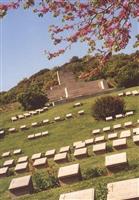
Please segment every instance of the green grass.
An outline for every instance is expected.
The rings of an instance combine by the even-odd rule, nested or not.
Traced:
[[[128,97],[124,97],[128,109],[135,110],[134,116],[116,120],[109,122],[101,121],[97,121],[92,117],[91,113],[91,109],[92,105],[96,98],[92,97],[81,100],[79,102],[83,102],[83,106],[77,108],[73,108],[73,104],[78,101],[55,106],[48,111],[39,115],[34,116],[27,119],[23,119],[15,122],[11,122],[10,118],[15,115],[24,112],[17,107],[11,111],[10,109],[0,113],[0,127],[6,128],[13,127],[19,129],[20,125],[27,124],[25,125],[31,126],[31,123],[36,121],[38,122],[48,118],[48,119],[53,120],[55,116],[59,116],[64,117],[68,113],[73,113],[74,118],[35,128],[31,128],[25,131],[19,131],[16,133],[10,134],[6,134],[5,138],[0,140],[0,154],[6,151],[12,150],[20,148],[24,151],[22,155],[26,155],[30,156],[34,153],[41,152],[43,153],[49,150],[54,148],[58,151],[60,147],[68,145],[72,145],[73,142],[80,140],[84,140],[92,137],[91,133],[92,129],[100,128],[118,123],[122,123],[122,124],[126,121],[131,121],[136,122],[139,117],[139,96],[135,97],[132,96]],[[128,159],[130,164],[137,162],[138,166],[137,168],[127,171],[121,171],[121,172],[88,180],[81,181],[77,183],[62,187],[56,188],[26,196],[20,197],[22,200],[26,199],[31,200],[42,200],[44,199],[55,200],[59,199],[59,195],[65,192],[68,192],[93,187],[97,188],[98,184],[103,181],[106,183],[124,179],[133,178],[139,176],[139,147],[137,146],[129,139],[128,142],[128,149],[124,151],[126,151],[128,155]],[[105,155],[96,156],[92,154],[92,146],[89,146],[89,152],[90,156],[87,158],[80,161],[71,156],[69,163],[63,164],[55,164],[52,159],[49,162],[49,167],[52,167],[57,171],[60,166],[67,165],[74,163],[80,163],[82,174],[89,168],[104,167],[104,163]],[[9,200],[11,199],[10,195],[8,191],[9,184],[12,178],[18,176],[11,176],[6,178],[0,179],[0,200]],[[48,136],[30,141],[27,140],[27,135],[47,130],[50,132]],[[84,116],[78,116],[77,112],[82,109],[86,110]],[[3,162],[7,159],[0,159],[0,166]],[[11,156],[16,160],[17,160],[19,156]],[[117,93],[111,93],[114,95]],[[131,88],[132,91],[134,88]],[[138,87],[135,89],[139,89]]]

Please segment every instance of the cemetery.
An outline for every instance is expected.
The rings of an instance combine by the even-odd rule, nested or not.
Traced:
[[[115,118],[102,121],[98,121],[93,118],[91,114],[91,106],[97,97],[92,97],[79,100],[60,105],[56,105],[52,108],[47,109],[45,112],[36,113],[14,121],[11,120],[12,116],[18,116],[21,111],[17,109],[14,113],[9,111],[6,116],[2,113],[6,120],[4,124],[0,121],[4,136],[0,138],[1,145],[0,146],[0,197],[4,198],[4,200],[8,200],[18,196],[19,199],[28,199],[32,200],[35,198],[40,199],[45,198],[49,195],[48,199],[53,200],[58,199],[62,200],[72,198],[82,198],[84,194],[90,200],[98,199],[97,196],[100,181],[104,182],[104,187],[108,188],[108,191],[106,199],[125,197],[126,195],[120,186],[121,182],[131,181],[131,185],[133,188],[137,184],[133,173],[138,169],[139,163],[137,159],[138,156],[139,140],[138,134],[139,130],[139,107],[135,102],[139,101],[139,95],[130,95],[129,97],[125,95],[121,98],[124,98],[128,108],[128,110],[134,110],[134,114],[129,113],[125,116]],[[46,191],[36,193],[36,184],[34,181],[34,177],[36,173],[45,173],[53,169],[59,185],[51,190],[47,189]],[[98,168],[106,169],[105,175],[102,174],[100,177],[93,177],[90,183],[90,179],[85,179],[86,170]],[[132,195],[132,187],[129,191],[129,196]],[[113,92],[112,95],[117,95],[118,93]],[[110,190],[112,186],[115,190]],[[137,195],[135,192],[134,194],[135,198]],[[128,189],[128,184],[126,186]]]
[[[105,1],[89,0],[0,0],[1,34],[0,61],[0,200],[139,200],[139,35],[138,31],[139,19],[139,0]]]

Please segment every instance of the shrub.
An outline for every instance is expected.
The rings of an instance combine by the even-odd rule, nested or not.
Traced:
[[[126,169],[128,171],[129,170],[133,171],[134,170],[138,170],[138,164],[136,160],[131,160],[133,161],[129,163]]]
[[[102,168],[95,168],[91,169],[87,169],[84,174],[84,179],[90,179],[94,177],[98,177],[106,174],[106,170]]]
[[[114,117],[116,114],[123,113],[125,110],[125,104],[124,100],[119,97],[110,96],[106,96],[104,97],[98,98],[95,103],[92,109],[94,118],[98,120],[102,119],[103,121],[106,117],[110,116]]]
[[[96,198],[100,200],[107,200],[107,196],[108,190],[105,183],[99,183],[99,184],[96,191]]]
[[[15,173],[13,169],[9,169],[8,174],[8,176],[13,176]]]
[[[45,172],[46,173],[40,172],[42,173],[37,172],[34,176],[34,179],[37,192],[38,191],[46,190],[50,188],[58,187],[59,185],[59,183],[57,177],[53,174],[49,174]]]
[[[29,88],[31,89],[28,90],[24,93],[20,94],[20,97],[19,95],[18,100],[21,104],[25,110],[29,110],[36,109],[43,107],[48,100],[47,96],[43,94],[40,90],[36,89]]]
[[[4,105],[10,103],[12,103],[16,101],[16,96],[15,92],[11,91],[7,91],[9,92],[4,92],[0,93],[0,105]]]
[[[107,146],[107,150],[108,152],[112,152],[113,150],[112,144],[108,144]]]

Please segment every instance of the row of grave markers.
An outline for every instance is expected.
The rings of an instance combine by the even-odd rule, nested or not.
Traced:
[[[22,119],[33,116],[34,115],[40,114],[43,113],[43,112],[48,110],[50,106],[50,104],[47,105],[49,106],[42,107],[44,108],[33,110],[35,111],[30,111],[26,113],[22,114],[20,114],[16,116],[11,117],[11,120],[12,122]],[[74,104],[73,107],[78,107],[82,105],[82,103],[78,102]]]
[[[62,121],[66,119],[72,118],[73,116],[73,114],[72,113],[68,113],[67,115],[66,113],[66,118],[63,118],[59,116],[54,117],[54,121],[49,122],[51,121],[48,119],[46,119],[41,122],[33,122],[31,125],[31,127],[36,127],[47,124],[52,123],[55,121],[55,122]],[[25,125],[21,125],[20,128],[20,130],[26,130],[30,128],[26,126],[28,125],[23,124]],[[8,131],[11,133],[13,133],[17,131],[16,128],[12,127],[13,128],[9,128]],[[84,115],[85,111],[83,110],[79,110],[81,111],[78,111],[79,116],[82,115]]]
[[[102,129],[98,128],[93,130],[92,131],[93,136],[94,134],[98,134],[102,132],[108,132],[114,130],[116,130],[129,127],[131,126],[135,126],[139,124],[139,119],[137,119],[136,123],[131,122],[133,121],[128,121],[123,124],[124,125],[120,124],[116,124],[112,126],[114,127],[106,126],[108,127],[103,127]]]
[[[127,96],[131,96],[131,95],[135,96],[139,95],[139,90],[134,90],[132,91],[127,91],[118,93],[119,98],[120,97]]]
[[[73,165],[66,166],[64,167],[60,167],[58,173],[58,178],[61,186],[66,184],[70,184],[74,182],[76,182],[82,180],[82,177],[80,168],[79,164],[75,164]],[[114,154],[110,155],[105,157],[105,167],[110,171],[114,172],[118,170],[124,169],[127,165],[128,167],[128,161],[126,152],[122,152],[124,153]],[[14,178],[11,182],[9,187],[9,191],[16,196],[21,195],[28,193],[29,189],[28,191],[27,188],[22,185],[22,188],[26,189],[24,190],[20,190],[19,178]],[[47,158],[37,158],[41,155],[39,154],[41,153],[32,155],[32,159],[34,160],[34,166],[37,165],[35,166],[42,164],[43,162],[43,166],[45,163],[45,167],[49,164],[45,161],[47,161]],[[27,167],[27,163],[17,164],[16,169],[18,171],[22,170],[20,169],[21,165],[25,167],[26,165]],[[119,194],[113,193],[113,191],[112,189],[112,193],[108,193],[107,198],[107,199],[111,197],[111,195],[117,195]],[[81,147],[79,144],[79,142],[77,142],[73,144],[74,146]],[[71,194],[63,194],[59,197],[62,198],[64,196],[65,199],[66,197],[66,195],[70,195]],[[32,193],[33,191],[33,182],[32,184],[32,188],[29,193]],[[63,151],[67,149],[68,151],[68,148],[62,147],[63,149]],[[26,179],[27,176],[23,177],[19,177],[25,179]],[[119,196],[113,196],[116,198],[121,197]],[[132,190],[129,192],[132,192],[133,188]],[[122,193],[125,195],[127,194]],[[6,169],[5,166],[4,169]],[[136,129],[138,130],[137,127]],[[20,181],[21,183],[21,178]],[[15,183],[16,181],[16,185]],[[19,183],[19,187],[18,185]],[[74,195],[73,193],[72,195]],[[21,161],[21,158],[20,159]],[[23,181],[22,182],[23,184]],[[30,189],[30,186],[29,187]]]
[[[131,180],[117,182],[113,183],[109,183],[107,186],[108,189],[107,200],[116,199],[123,199],[138,198],[139,196],[138,189],[139,179],[129,179]],[[60,186],[67,185],[77,182],[82,180],[82,174],[79,163],[78,163],[66,166],[64,166],[59,168],[57,176],[60,184]],[[32,194],[34,189],[31,175],[21,177],[12,179],[12,180],[9,186],[9,190],[14,196],[18,196],[26,194]],[[122,170],[126,168],[128,165],[128,160],[126,152],[121,153],[109,155],[105,157],[105,167],[106,167],[108,171],[114,172],[118,170]],[[68,200],[70,196],[73,200],[75,197],[80,197],[81,199],[87,197],[88,195],[92,198],[90,199],[94,200],[95,198],[94,188],[92,193],[91,194],[89,189],[86,191],[82,190],[82,193],[81,191],[70,193],[60,195],[60,200],[66,199]],[[83,192],[84,191],[87,196],[80,196]],[[128,195],[127,194],[126,188],[129,188]]]
[[[43,108],[32,111],[27,112],[23,114],[20,114],[16,116],[11,117],[11,121],[14,122],[18,120],[24,119],[38,114],[43,113],[43,112],[48,110],[48,107],[43,107]]]
[[[115,115],[115,117],[109,116],[105,118],[106,121],[110,121],[116,119],[124,118],[125,117],[132,116],[134,113],[134,111],[130,111],[123,113],[124,114],[120,113]]]
[[[68,153],[72,153],[71,152],[70,146],[64,146],[66,147],[61,147],[59,153],[56,154],[56,150],[55,149],[47,151],[44,156],[45,156],[44,158],[42,153],[37,153],[32,155],[31,157],[31,161],[33,161],[33,162],[32,166],[38,169],[41,168],[48,167],[48,163],[47,158],[51,158],[54,157],[53,161],[54,160],[57,164],[64,163],[69,161],[69,157]],[[94,144],[92,149],[95,155],[103,154],[109,152],[109,148],[107,152],[107,147],[106,142],[102,143],[98,143],[98,141],[94,143],[94,141],[92,137],[91,139],[84,140],[86,141],[84,142],[80,141],[76,142],[73,143],[74,151],[74,153],[73,154],[76,159],[81,159],[86,158],[89,156],[87,147],[86,146],[93,144]],[[15,165],[15,172],[19,173],[28,172],[29,170],[29,165],[28,160],[29,162],[29,157],[27,156],[23,156],[19,158],[18,159],[16,167],[14,159],[4,161],[2,169],[1,167],[0,170],[0,175],[1,177],[6,176],[8,175],[8,171],[10,167],[14,167]],[[112,147],[116,149],[117,150],[127,148],[127,139],[130,136],[127,136],[127,138],[118,139],[112,141]],[[139,134],[138,134],[139,132],[137,132],[138,135],[134,135],[133,136],[133,141],[135,144],[139,144]],[[13,151],[13,154],[19,154],[21,153],[21,149],[20,149]],[[4,155],[3,157],[9,156],[10,153],[9,151],[9,154],[2,154]],[[107,166],[107,164],[104,165]],[[139,127],[138,130],[139,131]]]
[[[108,133],[107,138],[105,138],[107,137],[103,135],[99,136],[94,137],[96,138],[91,138],[87,139],[83,142],[84,141],[78,141],[73,143],[73,147],[76,147],[78,150],[78,148],[82,148],[86,146],[86,145],[90,145],[96,143],[104,142],[108,140],[110,140],[117,139],[118,137],[118,133],[116,132],[112,133]],[[133,138],[135,139],[134,142],[136,141],[137,143],[137,138],[139,137],[134,137],[134,133],[135,135],[139,135],[139,127],[134,127],[134,128],[121,131],[119,134],[120,134],[119,138],[121,139],[131,137],[133,133]],[[2,157],[7,157],[11,155],[11,153],[9,150],[8,152],[4,152],[2,155]],[[41,136],[45,135],[48,135],[48,131],[45,131],[41,133],[37,133],[37,134],[36,138],[37,137],[41,137],[38,134],[41,134]],[[63,152],[65,152],[65,149],[69,148],[71,146],[65,146],[67,147],[63,147],[60,149],[60,153]],[[16,149],[18,150],[13,151],[13,154],[16,154],[21,153],[21,149]],[[94,130],[92,131],[93,135],[95,135]],[[95,129],[98,130],[100,129]],[[52,152],[54,152],[53,150]]]
[[[31,123],[31,127],[38,127],[42,125],[47,125],[45,124],[53,123],[53,121],[49,122],[51,121],[48,119],[46,119],[41,122],[35,122]],[[64,120],[65,118],[60,118],[62,117],[58,116],[54,118],[55,123],[56,122]],[[20,130],[23,130],[21,131],[26,130],[30,128],[26,126],[28,125],[23,124],[25,125],[21,125],[20,128]],[[17,129],[14,127],[11,128],[10,129],[9,127],[8,132],[13,133],[17,132]],[[1,129],[0,130],[0,138],[3,138],[5,135],[5,130]],[[73,114],[71,113],[67,113],[69,114],[66,114],[66,119],[68,119],[73,118]],[[79,116],[80,115],[84,115],[85,111],[83,110],[79,110],[81,111],[78,111]],[[41,135],[36,136],[35,134],[33,138],[33,136],[30,138],[31,137],[27,138],[30,139],[35,138],[41,136]],[[44,136],[46,135],[45,133]],[[42,135],[43,137],[43,134]]]

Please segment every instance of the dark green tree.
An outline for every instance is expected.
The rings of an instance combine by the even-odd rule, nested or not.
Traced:
[[[36,109],[43,107],[48,100],[47,96],[39,89],[39,87],[32,85],[34,86],[32,86],[25,92],[19,95],[18,100],[21,104],[25,110],[29,110]]]
[[[118,87],[130,87],[139,85],[139,66],[138,68],[135,64],[133,65],[132,63],[132,67],[130,66],[129,68],[129,66],[125,68],[125,67],[118,71],[120,72],[117,75],[117,79],[116,77],[117,81]]]

